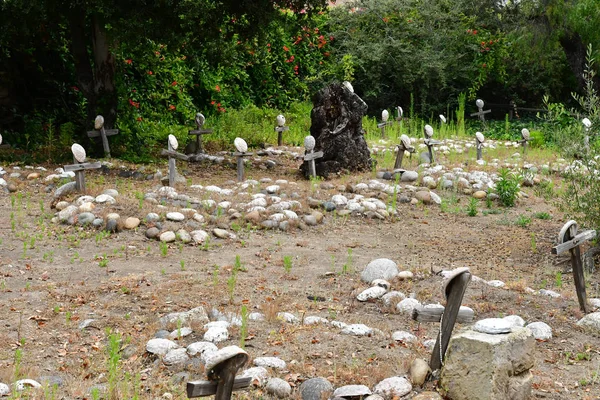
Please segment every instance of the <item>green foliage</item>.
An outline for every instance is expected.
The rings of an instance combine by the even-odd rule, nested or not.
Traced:
[[[496,185],[496,193],[499,197],[499,200],[503,206],[508,207],[513,207],[515,203],[520,187],[519,181],[519,177],[512,173],[506,168],[502,168],[499,173],[500,174],[500,178]]]
[[[472,197],[469,202],[467,206],[467,215],[472,217],[476,216],[478,212],[478,208],[479,202],[477,199]]]
[[[514,223],[518,226],[525,228],[531,223],[531,218],[525,215],[519,215]]]
[[[292,268],[292,260],[291,256],[287,255],[283,257],[283,266],[286,273],[288,274],[291,272]]]

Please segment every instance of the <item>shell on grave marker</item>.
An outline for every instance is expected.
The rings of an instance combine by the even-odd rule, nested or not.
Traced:
[[[177,150],[178,146],[178,142],[176,137],[173,135],[171,133],[168,137],[168,141],[171,146],[171,147],[173,150]]]
[[[558,243],[564,243],[567,232],[570,232],[573,237],[577,234],[578,226],[576,221],[574,220],[569,220],[561,229],[561,230],[558,235]]]
[[[200,128],[204,125],[205,121],[206,120],[204,115],[202,113],[198,112],[195,117],[195,121],[199,128]]]
[[[479,99],[476,100],[476,105],[478,108],[482,108],[484,107],[484,103],[483,100]]]
[[[431,138],[433,135],[433,130],[432,126],[428,125],[425,125],[424,130],[424,132],[427,138]]]
[[[521,132],[523,139],[528,140],[530,139],[530,133],[528,129],[527,128],[523,128]]]
[[[479,143],[483,143],[485,139],[483,134],[480,132],[476,132],[475,134],[476,138]]]
[[[237,137],[234,141],[234,145],[238,152],[243,153],[247,152],[248,148],[248,146],[244,139]]]
[[[2,136],[0,133],[0,144],[2,144]]]
[[[403,145],[405,149],[407,149],[411,147],[411,141],[409,137],[406,134],[402,134],[400,139],[402,144]]]
[[[71,148],[72,152],[76,160],[80,163],[86,162],[85,161],[86,157],[86,153],[84,148],[80,145],[76,143],[71,146]]]
[[[98,115],[95,119],[94,126],[96,130],[98,130],[102,128],[104,124],[104,119],[102,115]]]
[[[588,129],[590,128],[592,124],[590,120],[587,118],[583,118],[582,122],[584,126]]]
[[[276,119],[278,126],[282,127],[284,126],[286,121],[285,117],[281,114],[279,114],[276,118]]]
[[[245,351],[237,346],[232,345],[223,348],[210,355],[207,359],[205,369],[210,376],[212,370],[220,364],[230,359],[239,355],[245,356],[247,360],[248,355]]]
[[[353,87],[351,83],[347,81],[344,81],[343,84],[346,88],[347,89],[351,92],[354,93],[354,91]]]
[[[315,143],[315,138],[311,135],[304,137],[304,146],[306,150],[307,151],[311,151],[314,149],[316,142]]]
[[[382,112],[382,120],[383,122],[387,122],[389,118],[389,113],[387,109],[384,109]]]
[[[444,123],[448,122],[447,121],[444,115],[442,114],[439,115],[440,120]]]
[[[403,110],[402,107],[398,106],[397,107],[397,116],[398,118],[402,118],[403,114]]]

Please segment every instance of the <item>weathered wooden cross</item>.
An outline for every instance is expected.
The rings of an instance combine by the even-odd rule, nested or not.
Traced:
[[[248,354],[243,350],[236,346],[229,346],[219,350],[208,358],[206,368],[208,381],[196,381],[188,382],[186,386],[188,398],[194,398],[215,395],[215,400],[230,400],[233,390],[239,390],[250,386],[252,379],[251,377],[241,378],[236,378],[236,374],[239,369],[245,365],[248,360]]]
[[[410,153],[415,153],[415,147],[411,143],[410,138],[406,135],[402,133],[401,138],[401,143],[397,147],[397,155],[394,168],[396,170],[402,168],[402,164],[405,151],[407,151]]]
[[[389,119],[389,113],[387,110],[383,110],[382,113],[382,123],[380,123],[376,126],[381,130],[381,138],[383,139],[386,137],[385,133],[386,127],[393,124],[393,121],[388,121]]]
[[[289,131],[289,126],[285,125],[286,120],[284,116],[280,114],[276,117],[277,125],[274,129],[278,134],[278,146],[282,146],[282,133],[285,131]]]
[[[86,189],[84,172],[85,170],[102,168],[100,162],[88,163],[85,162],[86,158],[86,153],[84,148],[80,144],[74,143],[71,148],[74,158],[74,165],[65,165],[64,168],[65,172],[75,172],[76,176],[76,187],[77,191],[85,193]]]
[[[582,122],[584,126],[585,133],[584,140],[584,148],[589,151],[590,134],[590,130],[592,125],[591,121],[587,118],[583,118]]]
[[[176,152],[178,147],[178,143],[177,139],[174,135],[170,134],[168,137],[168,150],[163,149],[161,152],[161,156],[168,156],[169,180],[169,186],[174,188],[176,176],[176,159],[187,161],[189,157],[183,154]]]
[[[305,151],[304,160],[308,162],[309,176],[312,177],[317,177],[316,172],[315,159],[323,157],[324,153],[322,152],[324,151],[314,152],[315,143],[316,145],[315,138],[310,135],[305,137],[304,141]]]
[[[433,139],[433,128],[429,125],[425,125],[424,130],[424,134],[425,138],[424,142],[428,149],[429,155],[429,159],[430,163],[434,163],[435,162],[433,150],[433,147],[442,143],[442,142]]]
[[[482,158],[482,152],[483,144],[485,139],[483,134],[480,132],[476,132],[475,137],[476,135],[476,146],[477,156],[477,160],[481,160]]]
[[[571,262],[574,280],[580,309],[585,313],[589,312],[589,308],[587,302],[584,271],[581,256],[580,245],[596,237],[596,230],[588,230],[581,233],[577,234],[578,227],[576,221],[570,219],[562,228],[558,236],[558,244],[552,248],[552,254],[558,255],[568,250],[571,256]]]
[[[95,130],[86,132],[89,138],[101,137],[101,139],[103,146],[105,157],[109,158],[111,157],[110,148],[108,142],[108,136],[112,136],[119,133],[119,129],[104,129],[104,119],[102,115],[98,115],[95,120],[94,126]]]
[[[196,135],[196,150],[195,154],[199,154],[203,153],[202,138],[203,135],[211,134],[214,131],[211,129],[202,129],[205,122],[205,116],[201,113],[197,113],[195,119],[198,129],[196,130],[192,130],[188,131],[188,135]]]
[[[444,283],[444,293],[447,303],[445,308],[438,308],[418,307],[413,310],[413,319],[420,322],[441,322],[441,326],[431,358],[430,362],[430,366],[433,371],[437,370],[441,368],[453,329],[456,322],[464,323],[473,321],[474,314],[472,310],[467,308],[461,309],[461,303],[468,284],[471,279],[471,274],[468,268],[457,268],[448,275]]]
[[[527,151],[528,143],[530,140],[530,133],[528,129],[527,128],[523,128],[521,132],[522,138],[520,141],[521,144],[523,148],[523,155],[525,155]]]
[[[491,110],[483,110],[484,104],[483,100],[479,99],[476,100],[476,105],[478,108],[478,112],[470,114],[470,116],[478,116],[480,120],[482,123],[484,129],[488,128],[487,127],[487,123],[485,119],[485,114],[491,113]]]
[[[238,152],[234,152],[233,155],[237,157],[237,176],[238,182],[242,182],[244,179],[244,157],[253,155],[253,153],[247,153],[248,148],[247,144],[244,139],[237,137],[234,141],[234,145]]]
[[[403,111],[402,107],[398,106],[396,108],[397,111],[396,122],[401,123],[403,119]]]

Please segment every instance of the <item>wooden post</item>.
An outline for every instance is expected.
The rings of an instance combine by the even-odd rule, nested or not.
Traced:
[[[316,172],[315,159],[323,157],[324,154],[323,151],[315,152],[312,149],[305,154],[304,159],[306,161],[308,161],[309,173],[310,177],[317,177]]]
[[[476,141],[477,159],[478,161],[482,159],[482,153],[483,143],[485,139],[483,134],[480,132],[476,132],[475,137],[476,135]]]
[[[277,126],[274,128],[277,133],[278,133],[278,146],[281,147],[283,143],[282,140],[282,133],[285,131],[289,131],[289,126]]]
[[[435,161],[433,149],[434,146],[437,145],[441,144],[442,142],[431,139],[425,139],[425,141],[424,141],[428,149],[430,159],[430,163],[433,164]]]
[[[241,153],[237,155],[237,178],[238,182],[242,182],[244,179],[244,168],[243,153]]]
[[[108,136],[112,136],[119,133],[119,129],[104,129],[104,118],[100,115],[96,117],[95,124],[95,130],[87,132],[87,136],[90,138],[100,137],[102,142],[104,153],[106,158],[111,158],[110,148],[108,141]]]
[[[174,187],[176,174],[176,159],[169,155],[168,159],[169,179],[169,185],[170,187]],[[169,140],[168,147],[168,151],[174,151],[174,150]]]
[[[568,250],[571,256],[571,262],[574,280],[580,309],[585,313],[589,313],[589,307],[587,303],[587,299],[585,283],[585,278],[581,256],[580,245],[583,243],[596,237],[596,230],[590,230],[577,234],[578,227],[576,221],[570,220],[562,228],[558,236],[558,245],[552,248],[552,254],[560,254]]]
[[[188,135],[196,135],[196,150],[195,154],[202,154],[203,152],[202,140],[202,136],[208,134],[212,133],[214,131],[211,129],[202,129],[205,122],[205,118],[202,113],[197,113],[195,119],[197,126],[197,130],[192,130],[188,131]]]
[[[411,153],[415,153],[415,148],[411,144],[410,140],[408,136],[403,134],[401,137],[401,143],[397,147],[397,155],[394,168],[396,170],[402,168],[402,164],[405,150]]]
[[[458,318],[462,300],[468,284],[471,278],[471,274],[467,268],[459,268],[449,277],[444,286],[444,290],[447,303],[443,314],[441,317],[441,324],[440,333],[436,341],[430,362],[431,369],[435,371],[441,368],[452,332],[455,324]]]
[[[386,133],[385,135],[386,127],[386,126],[390,125],[394,122],[386,122],[388,121],[380,123],[376,126],[380,129],[381,133],[381,138],[384,139],[386,138]]]
[[[161,156],[168,156],[169,180],[169,186],[174,188],[176,176],[176,159],[187,160],[190,158],[183,154],[176,152],[178,146],[178,142],[175,136],[171,134],[168,138],[168,149],[166,150],[163,149],[161,152]]]

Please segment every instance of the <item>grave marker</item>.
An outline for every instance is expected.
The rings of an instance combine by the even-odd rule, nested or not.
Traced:
[[[376,126],[381,130],[381,137],[383,140],[386,136],[385,137],[385,132],[386,126],[390,125],[394,122],[390,121],[388,123],[389,117],[389,113],[387,110],[383,110],[382,113],[382,123],[380,123]]]
[[[190,158],[183,154],[176,152],[178,147],[178,143],[177,139],[174,135],[170,134],[168,137],[168,150],[163,149],[161,152],[161,156],[168,156],[169,178],[169,186],[173,188],[175,184],[176,172],[176,159],[180,159],[186,161]]]
[[[432,126],[428,125],[425,125],[424,130],[424,134],[425,138],[424,142],[428,148],[429,158],[430,163],[434,163],[435,162],[433,150],[433,147],[442,143],[442,142],[433,139],[433,130]]]
[[[424,322],[430,322],[441,321],[441,326],[431,358],[430,362],[430,366],[433,371],[437,370],[441,368],[453,329],[456,322],[471,322],[473,318],[472,310],[463,310],[461,315],[460,309],[462,300],[468,284],[471,279],[471,274],[468,268],[458,268],[452,271],[444,283],[444,293],[447,303],[445,310],[437,309],[429,310],[422,307],[416,308],[413,312],[413,319]]]
[[[251,155],[254,153],[247,153],[248,148],[247,144],[244,139],[237,137],[234,141],[234,145],[238,151],[232,154],[237,157],[237,178],[239,182],[244,181],[244,162],[243,158]]]
[[[530,133],[528,129],[527,128],[523,128],[521,132],[522,138],[522,139],[520,142],[523,148],[523,155],[525,155],[527,151],[527,147],[528,143],[530,140]]]
[[[589,145],[590,137],[589,133],[592,125],[591,121],[587,118],[583,118],[582,122],[584,126],[585,131],[584,142],[584,146],[586,150],[589,150]]]
[[[195,120],[198,130],[189,130],[187,134],[196,136],[196,150],[195,154],[203,154],[202,139],[203,135],[211,134],[213,131],[213,129],[202,129],[206,119],[202,113],[198,112],[196,115]]]
[[[484,104],[483,100],[479,99],[476,100],[476,105],[478,108],[478,112],[470,114],[470,116],[475,116],[479,117],[479,118],[482,123],[484,130],[487,128],[487,123],[485,119],[485,114],[491,113],[491,110],[483,110]]]
[[[76,187],[77,191],[85,193],[86,189],[84,171],[91,169],[97,169],[101,167],[100,162],[90,163],[85,163],[86,157],[86,153],[84,148],[80,144],[74,143],[71,148],[74,158],[74,165],[65,165],[64,168],[65,172],[75,172],[76,178]]]
[[[482,153],[483,143],[485,139],[483,134],[480,132],[476,132],[475,137],[476,135],[476,141],[477,159],[478,161],[482,159]]]
[[[396,108],[397,113],[396,120],[399,124],[400,123],[402,122],[403,115],[403,111],[402,107],[398,106]]]
[[[304,160],[308,162],[309,170],[309,177],[316,177],[315,159],[323,157],[324,153],[322,151],[314,152],[315,142],[315,137],[308,135],[310,136],[306,136],[304,140],[305,152]]]
[[[98,115],[95,120],[94,125],[95,130],[86,132],[89,138],[101,137],[105,157],[110,158],[111,156],[110,149],[108,141],[108,136],[112,136],[119,133],[119,129],[104,129],[104,119],[102,115]]]
[[[289,126],[285,126],[286,118],[281,114],[276,117],[277,125],[274,130],[278,133],[278,147],[282,146],[282,133],[285,131],[289,131]]]
[[[578,234],[577,232],[578,228],[576,221],[570,219],[562,228],[558,236],[558,245],[552,248],[552,254],[558,255],[568,250],[571,256],[571,262],[574,280],[580,309],[585,313],[589,313],[589,308],[587,302],[584,271],[581,256],[580,245],[596,237],[596,230],[588,230]]]
[[[208,358],[206,368],[208,381],[193,381],[187,383],[186,388],[188,398],[194,398],[215,395],[215,400],[230,400],[233,391],[249,387],[253,377],[240,378],[236,378],[236,372],[248,362],[248,354],[243,350],[236,346],[229,346],[219,350],[213,355]]]
[[[410,139],[406,134],[402,134],[400,139],[401,143],[397,147],[397,155],[395,163],[394,169],[402,169],[402,163],[405,151],[409,151],[411,154],[415,152],[415,147],[411,143]]]

